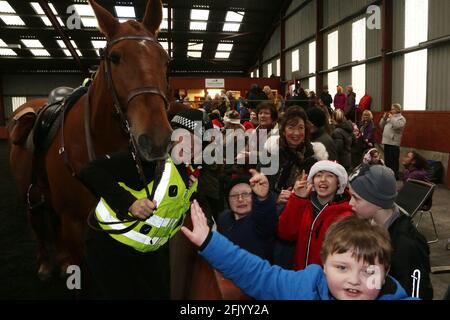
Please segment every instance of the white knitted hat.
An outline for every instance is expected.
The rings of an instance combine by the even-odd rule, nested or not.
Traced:
[[[327,160],[323,160],[315,163],[311,168],[307,179],[308,183],[313,184],[313,177],[320,171],[327,171],[335,174],[338,178],[339,185],[336,194],[342,194],[347,186],[348,180],[348,175],[344,167],[336,162],[331,161]]]

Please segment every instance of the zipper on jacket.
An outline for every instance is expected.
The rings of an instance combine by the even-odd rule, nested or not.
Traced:
[[[305,260],[305,268],[308,264],[308,260],[310,248],[311,240],[314,227],[314,225],[321,214],[328,205],[328,202],[317,215],[313,221],[313,222],[310,229],[309,234],[307,249]]]

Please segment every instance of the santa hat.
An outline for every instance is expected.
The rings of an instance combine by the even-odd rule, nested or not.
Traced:
[[[311,168],[307,179],[308,183],[313,184],[313,177],[320,171],[327,171],[332,173],[336,175],[338,179],[339,184],[338,189],[336,193],[338,194],[342,194],[347,186],[348,180],[348,175],[344,167],[336,162],[331,161],[327,160],[323,160],[315,163]]]

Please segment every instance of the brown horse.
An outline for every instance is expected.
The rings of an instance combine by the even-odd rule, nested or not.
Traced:
[[[45,200],[45,204],[29,210],[30,221],[38,241],[38,250],[39,276],[48,277],[52,269],[48,248],[45,244],[49,238],[48,221],[53,221],[51,230],[53,243],[56,249],[56,260],[64,274],[69,264],[80,264],[82,260],[82,238],[88,213],[95,205],[95,199],[89,192],[74,176],[89,160],[84,118],[87,113],[95,155],[101,155],[124,149],[128,146],[129,137],[125,132],[117,114],[120,109],[128,123],[131,134],[135,137],[137,148],[142,157],[147,160],[158,160],[166,156],[171,134],[171,130],[166,113],[168,106],[166,95],[168,86],[166,74],[169,57],[156,40],[157,32],[162,19],[162,7],[161,0],[149,0],[142,22],[132,21],[121,23],[108,12],[94,1],[90,0],[90,4],[94,10],[101,32],[105,35],[107,42],[102,62],[88,92],[67,112],[63,121],[63,135],[60,128],[45,154],[36,156],[22,143],[12,140],[10,157],[11,169],[22,191],[25,196],[31,182],[30,170],[32,161],[35,172],[35,187],[29,193],[32,203],[34,197]],[[15,113],[29,106],[38,109],[46,102],[42,101],[28,102]],[[85,108],[87,98],[91,109],[89,115]],[[50,212],[51,220],[46,212]]]

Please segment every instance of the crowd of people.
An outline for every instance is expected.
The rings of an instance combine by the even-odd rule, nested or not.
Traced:
[[[200,253],[217,269],[252,297],[264,299],[381,299],[434,298],[430,278],[429,248],[427,242],[409,219],[396,208],[399,150],[405,119],[401,114],[401,106],[396,104],[382,118],[378,126],[383,131],[384,162],[375,140],[375,125],[368,101],[359,119],[353,91],[349,85],[347,97],[339,86],[337,95],[332,99],[326,88],[313,104],[300,94],[284,100],[267,89],[253,85],[245,99],[235,99],[225,91],[213,100],[207,96],[198,109],[188,106],[170,121],[174,128],[185,128],[193,140],[195,123],[200,123],[202,130],[213,129],[223,136],[224,148],[232,147],[235,161],[201,165],[186,163],[175,166],[170,162],[166,165],[173,167],[175,186],[193,195],[189,198],[193,228],[180,228],[187,238],[200,247]],[[149,223],[148,233],[154,225],[150,221],[157,210],[170,210],[170,197],[181,193],[168,194],[168,207],[161,209],[158,203],[139,198],[132,190],[139,190],[139,175],[119,172],[111,163],[119,156],[115,155],[97,161],[82,172],[81,178],[94,194],[109,204],[110,215],[119,220],[132,216]],[[88,256],[94,271],[101,272],[104,261],[112,265],[112,260],[101,258],[106,254],[114,260],[114,252],[122,252],[121,261],[139,261],[136,255],[147,255],[146,264],[160,254],[158,268],[168,271],[167,245],[156,248],[144,240],[138,245],[127,238],[100,236],[91,231],[88,240]],[[412,150],[403,161],[405,168],[404,178],[427,179],[424,158]],[[122,283],[120,293],[107,285],[103,286],[109,297],[133,297],[131,284]],[[278,158],[277,172],[262,174],[269,164],[259,160],[262,150]],[[157,278],[167,284],[167,273],[140,270],[140,278],[145,285]],[[261,135],[264,131],[266,140],[251,149],[248,134]],[[150,164],[144,167],[149,182],[155,179],[155,166]],[[421,274],[420,284],[414,283],[412,276],[417,269]],[[176,210],[188,209],[185,196]],[[126,266],[118,263],[111,273],[118,272]],[[113,181],[122,182],[130,187],[121,188]],[[130,162],[130,154],[118,155]],[[234,142],[244,136],[243,146]],[[203,149],[214,141],[202,142]],[[143,225],[133,231],[141,234]],[[172,219],[182,219],[183,214],[179,214]],[[166,296],[169,287],[162,285]],[[172,229],[163,236],[171,237]],[[250,161],[255,154],[256,164]]]

